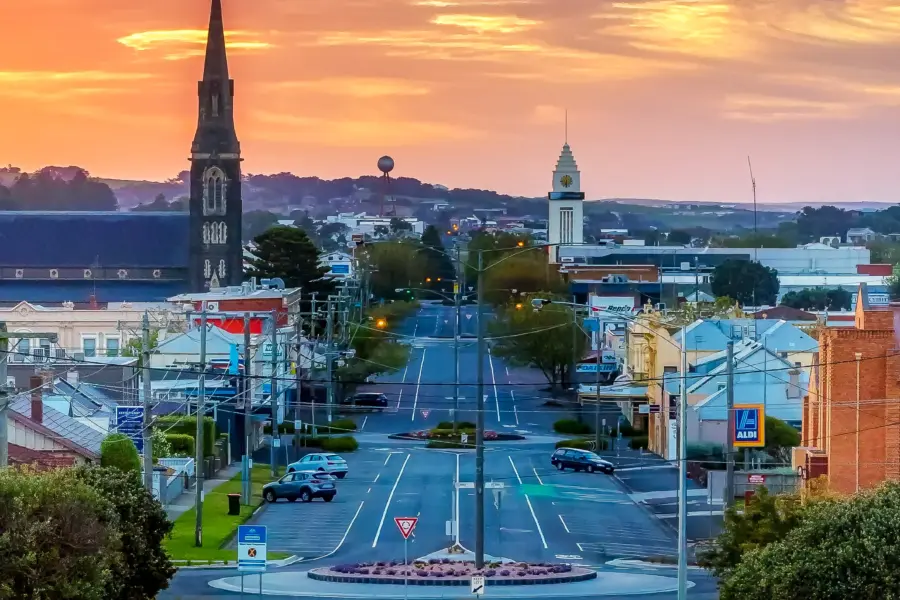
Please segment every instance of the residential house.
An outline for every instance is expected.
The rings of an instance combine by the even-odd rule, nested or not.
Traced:
[[[122,402],[115,400],[114,396],[121,398],[120,390],[114,389],[109,390],[109,394],[102,388],[79,380],[76,372],[67,373],[67,378],[56,377],[49,382],[43,396],[44,405],[70,417],[82,424],[92,428],[103,434],[110,432],[110,424],[115,422],[116,407]]]
[[[878,234],[869,228],[849,228],[846,234],[846,242],[855,246],[864,246],[869,242],[877,238]]]
[[[327,276],[333,279],[344,279],[352,277],[354,273],[354,257],[348,253],[342,252],[328,252],[320,255],[319,266],[331,269]]]
[[[72,358],[52,359],[39,365],[41,371],[59,376],[69,381],[75,381],[94,386],[115,401],[129,403],[137,400],[140,383],[137,357],[117,357],[98,357],[82,360]],[[36,365],[32,363],[9,363],[7,369],[7,384],[15,391],[29,390],[30,379],[35,373]]]

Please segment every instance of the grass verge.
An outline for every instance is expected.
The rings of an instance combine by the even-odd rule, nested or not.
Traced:
[[[252,490],[251,505],[242,505],[240,515],[228,515],[228,494],[241,492],[241,473],[237,474],[231,479],[205,494],[203,509],[203,547],[194,547],[194,536],[196,517],[196,511],[192,508],[177,518],[170,538],[164,541],[164,546],[172,559],[178,561],[195,561],[199,563],[222,561],[236,561],[236,550],[221,548],[236,535],[237,527],[247,521],[262,502],[261,491],[264,484],[272,480],[269,465],[255,464],[251,472]],[[268,552],[268,558],[277,560],[289,556],[285,553]],[[279,467],[279,475],[283,473],[284,467]]]

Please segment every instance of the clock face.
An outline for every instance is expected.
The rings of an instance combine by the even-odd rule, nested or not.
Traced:
[[[567,188],[571,186],[573,182],[573,180],[571,176],[567,174],[561,177],[560,182],[562,186]]]

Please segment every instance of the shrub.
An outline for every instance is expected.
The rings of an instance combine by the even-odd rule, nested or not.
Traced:
[[[332,433],[343,433],[347,432],[356,431],[357,427],[356,423],[350,419],[338,419],[340,420],[333,421],[328,428]]]
[[[632,449],[647,449],[648,445],[648,436],[637,436],[629,439],[629,447]]]
[[[474,431],[477,427],[475,423],[463,421],[456,424],[458,430]],[[435,429],[444,430],[453,430],[453,423],[448,421],[441,421]]]
[[[690,461],[696,461],[701,463],[705,468],[722,469],[725,463],[723,446],[715,443],[689,443],[686,447],[687,459]]]
[[[470,448],[474,445],[469,443],[464,444],[457,440],[456,441],[450,440],[431,440],[426,443],[426,448],[439,449],[464,448]]]
[[[173,451],[171,446],[167,439],[166,434],[158,429],[152,429],[151,434],[153,462],[157,463],[159,459],[173,456]]]
[[[192,457],[195,456],[195,441],[193,435],[169,433],[164,435],[170,447],[172,452],[176,456]]]
[[[620,421],[616,429],[624,437],[629,437],[640,436],[645,433],[634,428],[631,424],[626,421]]]
[[[568,440],[564,440],[558,441],[555,445],[556,448],[566,447],[567,448],[573,448],[587,450],[592,450],[591,446],[594,440],[586,439],[570,439]],[[603,437],[600,440],[600,446],[594,450],[598,451],[608,450],[609,446],[609,442],[607,438]]]
[[[358,449],[358,442],[353,436],[341,436],[339,437],[326,438],[322,440],[321,448],[326,451],[333,452],[352,452]]]
[[[592,433],[593,431],[591,427],[585,423],[580,423],[576,420],[572,419],[563,419],[555,422],[553,426],[554,431],[558,433],[574,435],[583,435]]]
[[[194,436],[196,432],[197,421],[195,416],[173,415],[167,415],[156,419],[157,426],[164,431],[168,433],[178,433]],[[215,421],[210,417],[203,418],[203,444],[204,456],[214,456],[215,452],[214,447],[217,435]]]
[[[133,441],[127,435],[119,433],[114,433],[109,435],[102,441],[100,449],[100,458],[101,466],[115,468],[123,472],[139,475],[142,471],[141,460]]]

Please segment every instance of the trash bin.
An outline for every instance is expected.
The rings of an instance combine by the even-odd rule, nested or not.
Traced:
[[[228,515],[240,515],[240,510],[241,494],[233,493],[228,495]]]

